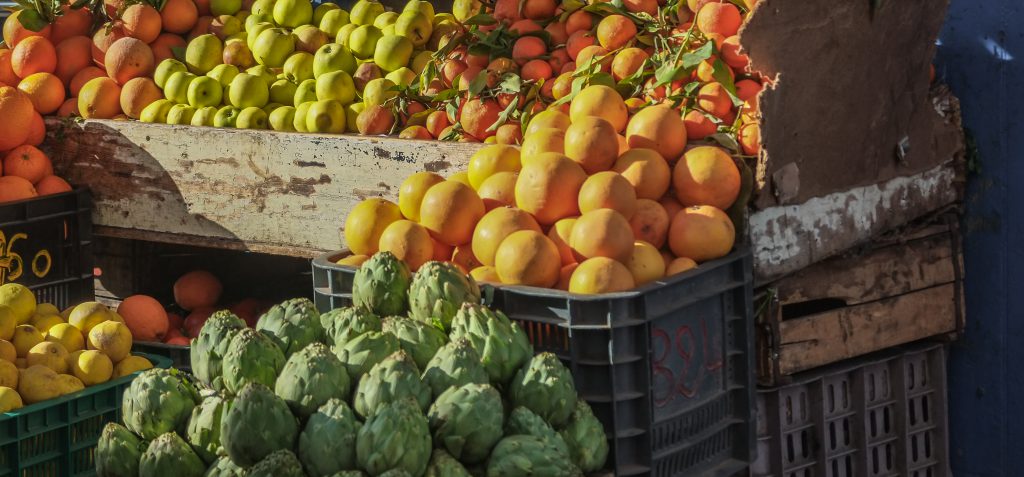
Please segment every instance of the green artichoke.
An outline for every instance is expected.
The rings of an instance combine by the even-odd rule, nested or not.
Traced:
[[[406,471],[401,469],[392,469],[378,475],[377,477],[414,477]]]
[[[468,303],[463,305],[452,322],[452,329],[450,337],[453,341],[459,338],[467,339],[480,356],[482,364],[489,376],[491,383],[500,388],[507,384],[519,368],[529,360],[533,353],[533,349],[527,337],[517,325],[509,320],[507,316],[500,312],[494,312],[484,306]]]
[[[427,421],[418,404],[413,399],[402,399],[385,405],[372,417],[368,419],[358,433],[356,449],[358,466],[372,475],[379,475],[389,470],[396,469],[404,470],[415,476],[419,476],[424,473],[431,456],[432,442]]]
[[[301,464],[295,455],[289,449],[282,449],[273,452],[253,466],[247,472],[246,477],[306,477]]]
[[[462,464],[443,449],[435,449],[433,453],[424,477],[471,477],[471,475]]]
[[[553,353],[543,352],[532,358],[529,363],[517,372],[508,389],[508,396],[513,406],[523,406],[528,408],[557,429],[564,428],[576,407],[577,397],[573,377],[569,371]]]
[[[321,315],[321,322],[325,332],[326,341],[333,344],[335,348],[342,348],[350,341],[356,337],[370,331],[381,331],[382,327],[381,320],[370,311],[355,307],[350,307],[333,310]]]
[[[350,379],[357,381],[375,365],[400,349],[399,342],[393,334],[385,332],[371,331],[354,338],[343,347],[334,349],[338,358],[346,366]]]
[[[391,333],[397,338],[402,349],[411,356],[419,369],[425,369],[429,362],[437,352],[448,340],[446,334],[440,329],[431,324],[402,317],[388,317],[382,323],[383,330]]]
[[[234,464],[229,457],[224,456],[219,458],[209,467],[203,477],[246,477],[246,471],[245,469]]]
[[[192,372],[200,382],[214,389],[223,389],[223,384],[221,380],[222,366],[222,361],[232,337],[240,330],[246,327],[245,322],[229,311],[224,310],[216,312],[206,321],[198,335],[191,343],[190,354]]]
[[[138,477],[141,457],[147,448],[147,444],[122,425],[112,422],[106,424],[99,439],[95,453],[96,471],[98,477]]]
[[[303,421],[331,398],[348,399],[350,391],[350,381],[345,367],[329,349],[321,343],[314,343],[289,357],[276,383],[275,390],[276,394],[287,402],[293,413]]]
[[[409,269],[405,263],[399,260],[391,252],[379,252],[363,263],[355,274],[352,287],[352,299],[354,305],[368,310],[380,316],[404,315],[407,310],[407,296],[411,278]]]
[[[506,435],[533,435],[548,440],[553,444],[557,446],[564,452],[568,454],[570,450],[561,435],[539,416],[532,411],[525,407],[516,407],[509,415],[506,425]]]
[[[330,477],[366,477],[366,473],[360,470],[348,470],[346,471],[341,471],[331,475]]]
[[[480,288],[472,277],[463,273],[452,263],[435,261],[431,261],[422,265],[413,277],[409,290],[410,317],[429,323],[435,321],[442,324],[445,330],[450,330],[452,320],[460,308],[464,303],[479,304],[481,300]]]
[[[192,411],[199,399],[196,389],[188,382],[180,377],[177,370],[154,368],[143,372],[133,380],[123,396],[122,405],[123,422],[128,429],[146,440],[151,440],[164,433],[185,430]]]
[[[207,396],[198,406],[193,409],[185,437],[196,452],[207,464],[211,464],[219,456],[225,454],[221,444],[220,433],[221,423],[224,411],[230,405],[230,401],[218,395]]]
[[[603,468],[607,458],[609,450],[608,440],[603,425],[594,415],[589,405],[584,400],[579,400],[567,426],[560,433],[568,447],[569,453],[574,463],[585,473],[595,472]]]
[[[285,357],[281,349],[266,335],[250,328],[245,328],[236,333],[232,339],[223,358],[222,367],[222,377],[225,388],[232,393],[238,393],[247,383],[260,383],[270,388],[274,387],[277,378],[285,363]]]
[[[485,460],[493,447],[503,437],[504,423],[504,411],[501,396],[490,384],[467,384],[460,387],[452,387],[440,395],[430,408],[428,418],[435,442],[449,452],[458,460],[470,464],[478,463]]]
[[[486,384],[490,382],[488,374],[480,362],[480,357],[467,339],[458,339],[442,346],[425,367],[421,378],[431,389],[432,397],[435,398],[452,386],[459,386],[472,383],[479,384]]]
[[[234,463],[242,467],[252,466],[274,451],[282,449],[293,449],[298,433],[298,423],[285,402],[264,385],[259,383],[250,383],[244,387],[224,414],[221,423],[221,442],[227,454]]]
[[[356,468],[355,448],[357,435],[362,425],[345,401],[338,399],[331,399],[317,410],[308,420],[299,438],[298,455],[310,477],[321,477],[328,476],[343,470]]]
[[[173,432],[167,432],[159,436],[151,442],[141,457],[139,464],[139,475],[150,477],[203,477],[206,467],[202,460],[180,436]]]
[[[410,357],[403,351],[398,351],[373,367],[359,382],[354,398],[354,409],[356,413],[365,418],[371,417],[385,404],[405,398],[411,398],[416,401],[422,411],[427,409],[430,403],[430,389],[421,381],[418,369]]]
[[[272,307],[260,317],[255,327],[259,331],[271,338],[284,354],[286,358],[303,349],[308,345],[323,339],[324,334],[319,315],[312,301],[306,298],[299,298],[285,301]]]
[[[503,438],[495,447],[488,461],[486,473],[486,477],[578,477],[583,475],[580,471],[571,461],[568,454],[548,440],[532,435],[514,435]]]

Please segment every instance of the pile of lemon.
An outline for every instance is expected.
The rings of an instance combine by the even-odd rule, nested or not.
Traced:
[[[0,412],[7,412],[21,407],[79,391],[85,388],[152,367],[152,363],[143,357],[131,355],[132,336],[122,317],[99,302],[87,302],[61,311],[51,304],[38,302],[31,290],[19,284],[0,285]]]

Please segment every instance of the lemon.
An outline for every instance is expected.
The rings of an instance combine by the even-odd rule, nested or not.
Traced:
[[[17,388],[19,373],[18,368],[11,362],[0,360],[0,386],[4,386],[12,388]]]
[[[36,310],[34,314],[37,316],[42,315],[55,315],[60,316],[62,311],[54,305],[50,303],[41,303],[37,305]]]
[[[9,340],[13,337],[14,332],[14,328],[18,325],[17,318],[14,311],[11,307],[4,305],[0,305],[0,339]]]
[[[113,377],[118,378],[140,371],[152,368],[153,366],[149,360],[140,356],[129,356],[116,364],[114,368]]]
[[[23,407],[22,398],[14,388],[8,387],[0,387],[0,412],[9,412]]]
[[[68,322],[83,332],[86,336],[92,328],[100,323],[112,320],[114,316],[107,307],[97,302],[87,302],[77,306],[72,312],[69,317]]]
[[[108,321],[96,325],[88,334],[87,348],[97,350],[108,356],[112,362],[118,362],[124,359],[130,354],[132,343],[132,337],[129,329],[125,324],[114,321]]]
[[[96,350],[87,350],[78,355],[77,359],[71,366],[74,376],[81,380],[86,386],[90,386],[108,381],[111,377],[113,372],[113,364],[110,358],[106,355]]]
[[[27,366],[43,365],[53,370],[58,373],[65,373],[68,367],[66,361],[68,352],[61,344],[53,342],[44,341],[31,348],[26,358]]]
[[[76,306],[70,306],[60,312],[60,316],[66,321],[68,320],[75,307]]]
[[[51,328],[56,325],[65,323],[63,319],[58,315],[44,315],[36,314],[28,323],[37,328],[40,332],[45,334]],[[0,338],[2,338],[1,334]]]
[[[36,302],[34,294],[26,287],[22,285],[14,283],[9,283],[0,286],[0,305],[5,305],[10,307],[13,311],[17,320],[18,324],[23,324],[28,322],[36,310]]]
[[[48,341],[60,343],[67,351],[72,352],[81,350],[85,348],[85,340],[81,331],[72,325],[67,323],[62,323],[53,326],[46,334],[45,340]]]
[[[68,366],[68,373],[73,375],[73,370],[77,361],[79,357],[85,350],[79,350],[77,351],[71,352],[64,358]]]
[[[37,344],[43,341],[43,335],[34,327],[30,325],[20,325],[15,328],[14,335],[12,341],[15,347],[16,351],[18,357],[26,357],[30,349]]]
[[[14,362],[15,366],[20,370],[24,370],[27,366],[26,359],[24,358],[16,358]]]
[[[68,394],[85,389],[85,385],[79,379],[74,376],[66,374],[57,375],[60,380],[62,394]]]
[[[20,377],[17,390],[25,404],[31,404],[43,401],[57,397],[61,395],[62,385],[58,374],[48,367],[38,365],[30,367],[23,372]]]
[[[0,359],[13,363],[17,358],[17,353],[16,349],[13,344],[9,341],[4,340],[0,340]]]

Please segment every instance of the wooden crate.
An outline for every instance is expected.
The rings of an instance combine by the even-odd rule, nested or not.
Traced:
[[[758,317],[756,348],[759,383],[765,386],[774,386],[786,383],[788,377],[796,373],[894,346],[936,336],[954,335],[962,331],[965,317],[963,295],[963,259],[956,221],[941,222],[879,240],[871,249],[829,259],[770,285],[764,290],[761,312]]]

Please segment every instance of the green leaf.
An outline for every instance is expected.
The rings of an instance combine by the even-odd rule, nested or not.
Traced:
[[[491,126],[486,129],[487,132],[496,131],[497,128],[506,123],[511,115],[515,112],[518,105],[519,99],[518,94],[503,111],[499,115],[498,119]]]
[[[718,143],[722,146],[734,152],[739,151],[740,147],[734,135],[726,133],[715,133],[708,137]]]
[[[739,99],[737,95],[734,81],[730,67],[721,60],[717,59],[714,64],[713,78],[723,86],[729,95],[734,105],[739,106],[743,104],[743,101]]]
[[[682,55],[682,66],[687,69],[689,69],[697,66],[704,61],[710,59],[713,55],[713,42],[708,41],[704,45],[697,49]]]
[[[493,25],[499,22],[495,19],[492,15],[483,13],[472,16],[462,23],[468,26],[486,26]]]
[[[48,24],[37,11],[29,9],[24,9],[17,19],[26,29],[34,32],[38,32],[44,29]]]
[[[437,95],[429,99],[433,102],[440,103],[451,99],[458,96],[459,91],[453,88],[439,92]]]
[[[487,84],[487,74],[485,71],[481,71],[470,83],[468,89],[470,96],[475,96],[484,90]]]
[[[178,46],[176,47],[171,47],[171,51],[174,58],[180,61],[184,62],[185,58],[186,48]]]
[[[522,83],[522,79],[517,75],[513,73],[507,73],[503,78],[501,82],[498,86],[498,90],[502,92],[517,93],[521,92],[523,86]]]

